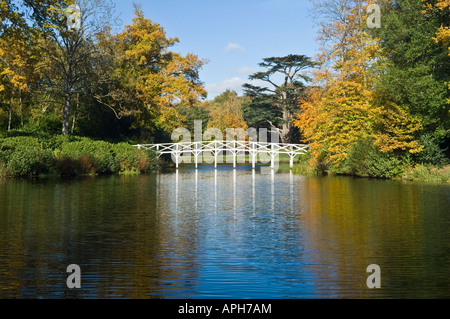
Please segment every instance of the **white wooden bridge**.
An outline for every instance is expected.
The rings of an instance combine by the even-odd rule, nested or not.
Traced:
[[[279,154],[288,154],[290,159],[290,166],[292,169],[295,156],[305,154],[310,146],[303,144],[292,144],[264,142],[238,141],[233,140],[229,141],[223,141],[216,140],[212,141],[186,142],[174,143],[152,144],[141,144],[135,145],[139,148],[150,149],[157,151],[158,157],[164,154],[170,154],[175,162],[176,168],[178,168],[180,162],[190,162],[193,155],[196,169],[199,163],[203,162],[203,157],[214,157],[214,165],[216,169],[218,163],[222,163],[224,152],[227,156],[227,162],[230,162],[229,157],[232,157],[233,167],[236,167],[237,159],[239,155],[248,155],[254,169],[258,158],[256,157],[270,157],[271,167],[274,168],[275,164],[275,160]]]

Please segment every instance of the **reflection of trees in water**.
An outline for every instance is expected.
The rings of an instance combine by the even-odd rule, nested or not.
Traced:
[[[429,215],[434,213],[426,208],[426,203],[435,200],[440,195],[423,196],[420,185],[402,183],[398,182],[334,177],[308,178],[305,188],[302,214],[310,248],[317,264],[323,266],[318,268],[317,275],[330,283],[329,292],[348,289],[354,297],[394,296],[399,297],[409,297],[426,296],[432,286],[441,284],[439,280],[426,281],[432,277],[422,271],[427,267],[430,272],[448,269],[449,263],[435,263],[427,256],[433,251],[442,251],[442,241],[449,238],[448,229],[439,236],[434,236],[433,232],[442,228],[434,218]],[[366,267],[373,262],[381,266],[381,274],[382,290],[378,291],[371,290],[366,287]],[[436,210],[442,214],[446,208],[441,207]],[[446,290],[433,291],[442,295]],[[435,240],[434,247],[429,244]],[[430,225],[436,226],[433,231]],[[449,280],[445,279],[448,288]]]
[[[205,282],[212,282],[224,275],[246,274],[241,278],[249,291],[263,285],[266,280],[280,291],[290,286],[296,294],[311,293],[318,297],[328,296],[365,297],[382,296],[407,297],[448,296],[450,281],[447,271],[450,267],[450,255],[448,251],[450,215],[445,186],[335,177],[303,177],[286,174],[265,175],[248,171],[210,171],[206,171],[136,176],[91,177],[68,180],[9,181],[0,185],[0,287],[0,297],[128,297],[132,298],[192,295],[205,288]],[[72,263],[80,264],[82,289],[69,291],[66,287],[66,266]],[[376,291],[366,288],[366,267],[373,263],[380,265],[382,289]],[[219,285],[216,292],[226,288]],[[214,270],[224,273],[207,273]]]
[[[165,212],[156,210],[156,183],[155,176],[112,176],[43,183],[36,185],[27,181],[13,181],[6,187],[8,203],[0,216],[1,222],[2,261],[3,267],[0,277],[2,288],[7,297],[36,296],[53,296],[64,297],[64,293],[68,291],[65,284],[67,276],[66,267],[73,262],[81,266],[81,281],[82,287],[76,295],[83,297],[125,297],[138,298],[160,293],[159,286],[164,286],[164,292],[170,284],[192,280],[184,277],[183,265],[180,269],[166,266],[175,263],[169,259],[179,258],[166,253],[164,245],[167,239],[173,236]],[[185,242],[189,237],[180,237],[179,245],[192,246],[193,242]],[[7,231],[8,225],[15,228]],[[159,254],[164,254],[165,258],[160,258]],[[170,278],[165,282],[160,278]],[[184,262],[189,263],[188,257]]]

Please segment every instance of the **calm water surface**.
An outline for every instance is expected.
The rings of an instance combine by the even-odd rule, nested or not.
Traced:
[[[92,177],[72,179],[0,180],[0,298],[359,298],[450,298],[450,186],[337,177],[306,177],[289,173],[263,174],[245,167],[231,168],[202,166],[198,171],[187,169],[174,173],[133,176]],[[66,267],[74,263],[81,267],[81,289],[68,289]],[[368,289],[366,267],[377,263],[381,268],[381,289]]]

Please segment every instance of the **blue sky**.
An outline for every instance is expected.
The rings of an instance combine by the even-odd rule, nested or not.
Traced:
[[[180,41],[171,50],[184,54],[191,52],[208,61],[199,74],[208,91],[208,99],[212,99],[228,88],[242,94],[241,85],[248,81],[248,75],[261,69],[257,66],[265,57],[278,56],[284,56],[290,54],[301,54],[313,57],[317,53],[318,45],[316,41],[317,29],[313,22],[310,9],[311,5],[309,0],[187,0],[154,0],[146,1],[142,0],[135,3],[141,4],[145,17],[161,25],[165,29],[167,37],[178,37]],[[112,0],[116,5],[116,11],[120,16],[122,25],[130,24],[134,15],[133,2],[128,1]]]

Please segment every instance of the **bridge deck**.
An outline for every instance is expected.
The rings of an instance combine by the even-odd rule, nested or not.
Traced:
[[[271,167],[274,168],[275,157],[280,154],[288,154],[290,158],[290,167],[292,168],[295,156],[305,154],[309,146],[305,144],[293,144],[277,143],[263,142],[241,141],[221,141],[215,140],[213,141],[189,142],[172,143],[150,144],[141,144],[135,145],[139,148],[152,149],[156,151],[159,156],[163,154],[171,154],[175,161],[176,167],[178,168],[181,157],[189,157],[194,156],[195,167],[197,168],[199,155],[207,153],[214,155],[214,163],[217,168],[218,156],[225,152],[233,157],[233,167],[236,167],[236,156],[242,154],[250,154],[253,169],[255,167],[257,156],[262,154],[271,156]]]

